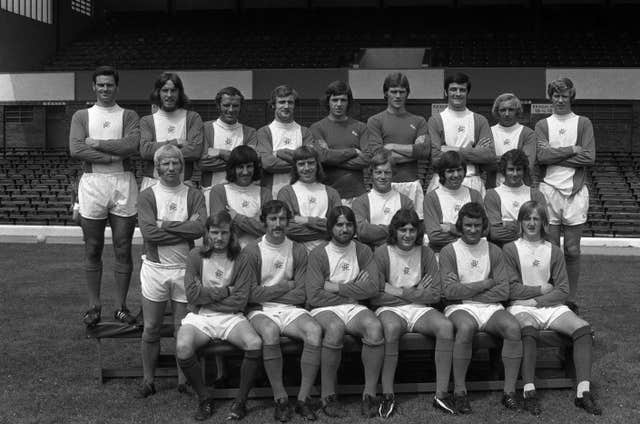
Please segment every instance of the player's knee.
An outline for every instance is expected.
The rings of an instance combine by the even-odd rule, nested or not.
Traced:
[[[363,339],[367,341],[370,344],[379,344],[384,342],[384,335],[382,325],[377,318],[373,318],[365,321],[364,324],[365,330]]]
[[[279,344],[280,340],[280,332],[279,328],[275,325],[265,325],[262,329],[261,327],[259,334],[264,344],[268,345]]]
[[[195,351],[192,338],[186,335],[184,331],[179,331],[177,335],[176,346],[176,354],[179,359],[185,359],[189,358],[195,354]]]
[[[342,345],[345,331],[345,326],[343,322],[337,319],[328,322],[324,327],[324,341],[333,345]]]
[[[397,342],[400,338],[402,327],[400,323],[395,320],[391,320],[382,322],[384,337],[387,342]]]
[[[261,350],[263,345],[262,340],[257,334],[253,334],[251,335],[247,335],[244,339],[244,343],[243,350]]]
[[[580,245],[577,243],[566,243],[564,247],[565,256],[566,260],[575,260],[580,257],[581,252],[580,249]]]
[[[152,324],[145,323],[144,326],[142,336],[142,340],[147,343],[155,343],[159,342],[161,338],[160,331],[160,325]]]
[[[323,334],[321,326],[317,323],[313,321],[311,321],[306,327],[304,331],[304,342],[311,345],[315,346],[319,346],[322,342],[322,336]]]
[[[516,320],[512,320],[505,323],[503,327],[503,338],[506,340],[511,340],[516,341],[521,339],[521,331],[520,324]]]
[[[103,249],[103,245],[97,240],[86,237],[85,240],[85,261],[95,263],[101,262],[101,258]]]
[[[436,338],[447,339],[452,339],[454,334],[454,329],[453,325],[450,320],[445,319],[441,319],[443,320],[438,321],[435,331]]]
[[[466,343],[471,343],[475,334],[477,330],[476,326],[472,325],[471,323],[465,322],[461,322],[456,324],[455,329],[455,337],[456,341]]]

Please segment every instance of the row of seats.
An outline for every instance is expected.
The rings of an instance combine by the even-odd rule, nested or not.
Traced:
[[[178,14],[169,19],[161,14],[117,14],[92,33],[66,47],[45,65],[45,70],[62,71],[93,69],[96,65],[108,63],[123,69],[202,69],[247,68],[328,68],[349,66],[357,63],[361,49],[377,47],[427,47],[424,65],[434,67],[457,66],[473,67],[484,66],[525,67],[586,66],[592,67],[607,66],[625,67],[640,66],[640,36],[627,27],[623,33],[596,26],[586,32],[567,27],[543,28],[533,31],[525,26],[519,30],[486,27],[467,28],[462,32],[453,32],[448,28],[421,25],[417,17],[401,16],[406,25],[394,25],[394,19],[373,14],[341,20],[332,15],[295,13],[282,17],[267,14],[263,19],[203,12],[198,16]],[[287,22],[285,31],[274,25],[269,17]],[[233,23],[244,19],[248,20],[242,26]]]
[[[75,184],[81,172],[79,163],[70,159],[65,151],[52,151],[9,149],[4,158],[0,157],[0,224],[67,225],[72,225],[72,202],[75,197]],[[640,237],[640,153],[610,152],[600,152],[595,166],[589,170],[590,201],[589,218],[584,230],[584,236],[609,237]],[[429,180],[430,169],[424,162],[419,168],[423,183]],[[136,162],[136,178],[139,184],[142,179],[141,161]],[[193,182],[197,185],[200,179],[200,172],[196,169],[193,176]]]

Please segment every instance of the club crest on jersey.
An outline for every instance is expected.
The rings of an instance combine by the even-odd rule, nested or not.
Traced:
[[[417,129],[415,125],[414,124],[410,124],[410,127],[414,130],[416,130]]]
[[[222,278],[224,274],[223,270],[219,269],[217,269],[215,273],[215,277],[218,279],[220,279]]]
[[[458,125],[457,132],[460,133],[461,133],[465,131],[465,126],[461,125],[459,127]]]
[[[479,261],[477,259],[473,259],[470,263],[471,268],[478,268],[479,266]]]
[[[457,204],[454,206],[454,210],[457,214],[459,212],[462,206],[461,204]]]
[[[274,262],[274,268],[278,270],[283,268],[284,264],[285,263],[281,260],[278,260]]]
[[[351,131],[352,135],[354,135],[355,137],[359,137],[359,134],[354,130]]]
[[[232,145],[233,141],[230,137],[227,137],[224,142],[225,145]]]
[[[292,143],[292,142],[291,138],[287,137],[286,137],[282,139],[282,143],[285,145],[288,145]]]
[[[507,139],[504,140],[504,145],[511,145],[511,140],[507,138]]]
[[[104,121],[103,126],[103,128],[109,128],[111,124],[110,121]]]
[[[345,272],[350,270],[350,265],[351,264],[344,262],[340,265],[340,269]]]
[[[536,258],[532,263],[532,266],[537,267],[539,267],[541,263],[541,261],[540,260]]]
[[[560,130],[559,128],[559,133],[560,135],[564,135],[565,134],[567,130],[565,128],[561,128]]]
[[[245,209],[249,207],[249,201],[247,200],[243,200],[241,204],[241,206],[244,210]]]
[[[405,275],[409,275],[410,271],[411,271],[410,267],[406,266],[405,268],[404,266],[403,273]]]
[[[173,133],[174,131],[175,133],[176,127],[172,125],[167,128],[168,133]]]
[[[383,214],[388,215],[391,211],[391,209],[387,206],[386,205],[383,209]]]
[[[170,212],[176,212],[178,208],[177,203],[173,202],[171,202],[168,208]]]
[[[515,208],[519,208],[520,204],[517,200],[514,200],[512,203],[512,207]]]
[[[317,202],[317,198],[315,197],[310,196],[309,198],[308,196],[308,202],[311,204],[316,204]]]

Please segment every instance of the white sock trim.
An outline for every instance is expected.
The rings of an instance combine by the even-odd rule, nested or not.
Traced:
[[[578,383],[577,388],[577,395],[578,399],[583,397],[583,393],[586,392],[590,391],[590,382],[588,381],[582,381]]]
[[[523,393],[527,393],[525,392],[536,390],[535,387],[534,383],[526,383],[523,388]]]

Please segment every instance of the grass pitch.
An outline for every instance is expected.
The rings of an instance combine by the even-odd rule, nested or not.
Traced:
[[[1,423],[190,423],[196,406],[195,397],[176,393],[174,379],[157,379],[158,394],[144,400],[133,399],[133,395],[139,384],[135,379],[110,380],[104,385],[97,384],[95,373],[96,352],[94,342],[85,339],[81,315],[87,305],[82,266],[83,247],[78,245],[0,244],[0,419]],[[573,406],[574,390],[549,390],[540,392],[543,414],[537,419],[523,412],[517,413],[506,411],[500,404],[501,392],[477,392],[470,395],[474,413],[470,416],[446,417],[431,407],[431,394],[398,395],[398,413],[388,421],[392,423],[446,422],[451,423],[640,423],[640,285],[638,279],[640,264],[638,257],[584,256],[579,301],[582,316],[591,323],[596,332],[592,383],[604,411],[603,417],[592,417]],[[103,294],[103,316],[110,315],[115,308],[113,297],[113,278],[110,271],[113,261],[111,246],[105,246]],[[139,342],[113,342],[107,361],[139,364]],[[249,400],[249,415],[243,422],[248,424],[273,422],[271,402],[267,399]],[[358,397],[345,397],[351,416],[342,420],[331,420],[321,415],[319,422],[342,422],[346,423],[377,422],[381,419],[361,420]],[[130,310],[139,310],[140,289],[138,278],[139,260],[138,259],[130,292]],[[209,422],[222,422],[230,401],[218,401],[216,414]],[[292,422],[302,422],[297,415]],[[139,245],[134,256],[139,257]]]

